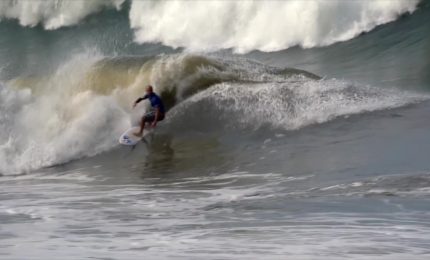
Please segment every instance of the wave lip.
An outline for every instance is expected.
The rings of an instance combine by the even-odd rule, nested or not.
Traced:
[[[317,80],[299,75],[283,79],[275,78],[270,81],[250,83],[236,82],[226,82],[218,84],[191,97],[174,108],[171,114],[173,125],[180,125],[186,115],[196,115],[196,123],[187,121],[187,125],[198,129],[201,125],[214,127],[221,126],[227,129],[250,129],[254,131],[267,126],[274,129],[295,130],[312,125],[321,124],[340,117],[347,117],[353,115],[396,108],[428,100],[429,96],[411,92],[406,92],[395,89],[385,89],[355,84],[335,79],[325,79]]]
[[[349,40],[364,32],[367,32],[379,25],[393,21],[398,18],[401,14],[414,11],[420,1],[416,0],[405,1],[401,0],[348,1],[338,0],[329,1],[323,0],[313,0],[303,1],[299,0],[281,1],[229,1],[214,0],[205,2],[171,1],[132,1],[130,13],[130,23],[132,28],[136,30],[136,41],[141,43],[148,42],[160,42],[171,47],[185,47],[194,51],[209,51],[232,48],[237,52],[242,53],[253,50],[270,51],[276,51],[298,45],[306,48],[329,45],[336,42]]]

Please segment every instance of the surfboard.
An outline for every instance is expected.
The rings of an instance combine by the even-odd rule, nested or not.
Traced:
[[[136,127],[132,127],[126,131],[121,135],[119,139],[119,143],[123,145],[134,146],[146,136],[152,132],[151,130],[144,129],[142,136],[139,137],[134,135],[135,132],[139,132],[140,128],[139,126],[134,126]]]

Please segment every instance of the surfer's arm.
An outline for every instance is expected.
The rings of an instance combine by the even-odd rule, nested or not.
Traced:
[[[148,98],[148,96],[146,95],[142,97],[140,97],[134,102],[133,107],[134,107],[140,102],[143,100]]]

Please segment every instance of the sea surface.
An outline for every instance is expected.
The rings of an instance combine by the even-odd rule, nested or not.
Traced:
[[[144,1],[132,0],[80,1],[17,1],[0,1],[0,259],[367,259],[430,259],[430,3],[425,0],[383,0],[343,1],[339,0],[231,1]],[[169,109],[165,120],[159,123],[153,134],[133,149],[117,144],[120,134],[137,123],[149,105],[143,101],[133,110],[132,104],[151,83]]]

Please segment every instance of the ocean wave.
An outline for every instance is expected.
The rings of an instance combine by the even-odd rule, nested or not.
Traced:
[[[36,1],[16,0],[0,1],[0,19],[17,19],[22,26],[30,26],[32,27],[42,23],[45,29],[51,30],[66,26],[75,25],[90,14],[95,13],[105,8],[116,8],[118,11],[125,0],[93,0],[89,1],[81,0],[66,1],[50,0]]]
[[[216,83],[244,78],[246,70],[239,71],[239,64],[227,66],[223,62],[207,57],[183,54],[152,57],[106,57],[97,52],[90,50],[73,57],[52,73],[40,75],[21,76],[0,84],[0,136],[4,141],[0,143],[0,173],[5,174],[25,172],[47,166],[64,163],[71,160],[93,155],[106,151],[118,144],[116,140],[120,133],[132,125],[147,108],[143,105],[134,111],[131,110],[131,104],[137,97],[142,95],[147,84],[153,84],[156,92],[161,94],[169,108],[191,95]]]
[[[419,102],[428,99],[428,96],[417,93],[401,91],[396,89],[383,89],[357,84],[335,79],[327,79],[315,80],[299,76],[295,76],[281,81],[273,81],[261,83],[240,83],[230,82],[218,84],[193,96],[175,107],[171,113],[171,126],[198,129],[225,130],[244,129],[254,131],[266,126],[276,129],[289,130],[295,130],[311,125],[324,123],[339,117],[347,117],[352,115],[375,111],[395,108]],[[193,114],[193,121],[188,121],[184,126],[183,119]]]
[[[298,0],[280,1],[225,1],[221,0],[199,1],[132,1],[127,5],[125,0],[101,0],[85,1],[81,0],[65,1],[54,0],[38,1],[11,0],[0,2],[0,20],[9,19],[17,19],[22,26],[35,26],[41,23],[45,29],[51,30],[80,23],[89,15],[105,9],[129,9],[129,18],[130,26],[135,35],[135,41],[139,43],[158,42],[171,47],[183,47],[195,51],[212,51],[222,49],[233,49],[237,52],[242,53],[254,50],[271,51],[281,50],[298,45],[307,48],[330,45],[337,42],[351,39],[378,26],[395,20],[404,13],[412,13],[417,7],[421,0],[399,0],[349,1],[335,0],[331,1],[319,0],[302,1]]]
[[[0,144],[0,173],[5,174],[25,172],[108,151],[117,145],[117,138],[121,132],[136,123],[149,104],[140,105],[133,111],[130,104],[143,93],[146,85],[152,84],[171,109],[164,124],[175,130],[185,122],[188,128],[210,127],[213,131],[238,128],[255,130],[266,125],[287,130],[298,129],[313,124],[323,123],[338,117],[402,106],[427,99],[427,96],[396,90],[388,90],[362,86],[334,79],[328,81],[308,72],[295,69],[270,67],[245,58],[180,54],[149,57],[108,57],[90,51],[78,55],[66,62],[53,73],[28,77],[21,76],[5,83],[0,87],[0,138],[5,141]]]
[[[210,1],[198,2],[170,1],[164,2],[142,1],[133,1],[130,12],[130,26],[136,30],[136,41],[141,42],[160,42],[166,45],[176,47],[185,47],[192,50],[207,51],[232,48],[237,52],[244,53],[252,50],[273,51],[284,49],[298,45],[306,48],[329,45],[333,43],[351,39],[364,32],[369,31],[377,26],[397,19],[401,14],[414,11],[420,0],[406,1],[402,0],[348,1],[337,0],[333,1],[318,0],[304,1],[291,0],[289,1]]]

